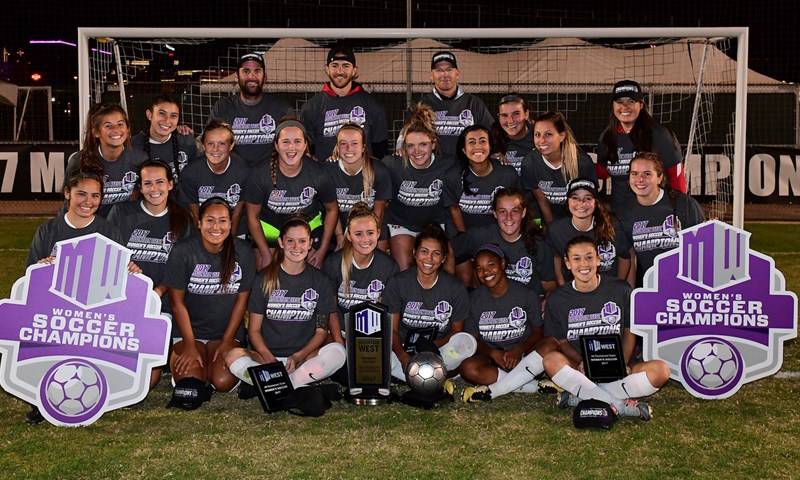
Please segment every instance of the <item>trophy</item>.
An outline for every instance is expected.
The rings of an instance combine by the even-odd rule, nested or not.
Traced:
[[[390,402],[391,362],[390,358],[392,333],[390,316],[385,305],[375,302],[366,302],[351,307],[345,318],[347,361],[350,400],[359,405],[376,405]]]

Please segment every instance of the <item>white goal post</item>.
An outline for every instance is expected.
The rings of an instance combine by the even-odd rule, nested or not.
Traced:
[[[670,101],[676,93],[683,96],[676,103],[694,99],[687,109],[692,119],[687,131],[687,161],[701,145],[705,127],[702,119],[711,117],[714,109],[701,104],[716,92],[728,91],[736,100],[725,143],[730,149],[732,177],[725,182],[720,216],[741,229],[744,221],[745,154],[748,80],[748,29],[744,27],[686,28],[586,28],[511,29],[497,28],[475,29],[324,29],[171,28],[133,28],[92,27],[78,29],[79,89],[79,107],[80,129],[85,125],[85,118],[91,104],[100,100],[92,84],[101,82],[92,66],[92,49],[99,50],[98,43],[113,38],[152,44],[165,44],[176,39],[203,41],[211,39],[244,39],[258,51],[266,51],[279,39],[325,39],[314,47],[323,47],[335,41],[382,40],[393,48],[409,50],[415,41],[431,40],[423,48],[427,58],[418,55],[412,66],[411,54],[390,64],[395,74],[391,84],[364,80],[371,92],[405,92],[407,100],[431,87],[418,81],[435,45],[443,45],[448,50],[448,40],[505,39],[508,46],[502,53],[521,57],[514,73],[496,69],[492,85],[482,84],[484,93],[491,94],[514,92],[535,97],[535,104],[551,108],[556,104],[560,110],[582,95],[607,93],[614,82],[609,78],[590,79],[592,71],[583,72],[579,87],[537,80],[533,73],[572,58],[571,54],[577,47],[565,39],[585,39],[628,42],[622,49],[656,48],[667,41],[684,43],[682,55],[689,58],[693,82],[677,84],[668,94],[651,95],[649,102]],[[656,60],[640,55],[618,67],[616,80],[631,78],[641,82],[647,94],[650,86],[658,83],[658,75],[668,75],[672,67],[653,68],[652,62],[670,61],[679,54],[670,51],[659,52]],[[703,66],[696,74],[694,62],[705,64],[708,45],[714,45],[720,38],[730,43],[729,56],[735,51],[735,62],[731,62],[731,78],[725,86],[712,84],[704,76]],[[317,61],[313,75],[304,80],[274,84],[268,63],[267,91],[287,91],[306,89],[310,95],[319,91],[322,64]],[[109,42],[106,62],[113,62],[121,72],[132,61],[120,55],[117,43]],[[541,41],[533,64],[517,53],[542,39],[553,40],[549,45]],[[215,84],[200,85],[198,91],[207,92],[209,88],[229,94],[236,85],[215,80]],[[635,72],[642,68],[653,70],[651,81],[641,81]],[[715,176],[717,172],[695,159],[693,164],[698,170],[704,167],[706,178]],[[464,68],[459,55],[462,78],[476,77]],[[120,74],[118,87],[123,91],[128,80]],[[472,92],[479,89],[465,80],[466,88]],[[518,79],[525,77],[524,88],[516,88]],[[576,68],[591,69],[590,65],[572,65]],[[660,106],[648,103],[651,113]],[[707,46],[695,50],[694,43]],[[561,97],[576,92],[578,97]],[[124,105],[126,96],[121,94],[120,101]],[[431,39],[443,39],[441,43]]]

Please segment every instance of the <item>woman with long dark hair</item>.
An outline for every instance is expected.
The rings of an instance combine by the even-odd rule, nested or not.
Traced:
[[[222,198],[210,198],[199,209],[199,235],[193,235],[175,245],[170,253],[164,283],[169,289],[173,318],[173,347],[170,359],[170,369],[175,382],[190,377],[209,383],[218,391],[228,392],[239,382],[226,368],[224,362],[225,355],[244,341],[243,319],[253,282],[253,262],[252,249],[248,243],[232,236],[231,208]]]
[[[609,118],[609,124],[600,136],[596,168],[598,177],[602,179],[611,178],[612,185],[611,200],[611,210],[625,219],[628,207],[634,200],[631,190],[628,186],[628,175],[632,159],[640,152],[653,152],[659,155],[665,167],[664,173],[672,189],[685,193],[686,187],[680,148],[673,134],[665,127],[654,120],[648,111],[644,102],[644,95],[640,85],[633,80],[624,80],[615,84],[612,91],[612,111]]]

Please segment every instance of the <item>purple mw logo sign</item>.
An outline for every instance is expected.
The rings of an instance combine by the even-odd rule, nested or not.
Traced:
[[[92,424],[105,412],[139,402],[147,395],[151,368],[166,364],[171,325],[169,319],[160,314],[161,303],[148,277],[128,274],[127,267],[131,254],[129,250],[99,234],[93,234],[57,243],[54,265],[38,264],[29,267],[24,277],[15,282],[9,299],[0,300],[0,385],[8,392],[38,407],[45,418],[55,425],[75,426]]]
[[[634,291],[632,297],[631,331],[643,337],[645,359],[661,358],[671,366],[671,377],[681,382],[690,393],[699,398],[714,399],[726,398],[737,392],[743,384],[774,374],[779,370],[783,359],[783,342],[797,336],[797,298],[794,293],[785,291],[785,278],[775,267],[773,259],[749,248],[750,233],[715,220],[680,231],[679,248],[657,256],[653,267],[645,275],[643,288]]]

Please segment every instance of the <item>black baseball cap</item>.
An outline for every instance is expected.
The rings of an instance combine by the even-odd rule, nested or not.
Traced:
[[[567,199],[575,192],[579,190],[585,190],[589,192],[595,198],[597,198],[597,187],[594,181],[590,179],[586,178],[578,178],[570,181],[567,186]]]
[[[431,70],[435,69],[437,64],[440,62],[445,61],[451,64],[452,67],[458,69],[456,58],[454,54],[448,51],[441,51],[436,53],[432,56],[431,65]]]
[[[211,391],[204,381],[198,379],[193,377],[188,377],[182,379],[177,382],[174,388],[172,397],[166,408],[178,407],[187,410],[194,410],[198,408],[205,402],[211,399]]]
[[[612,101],[615,101],[621,98],[630,98],[636,101],[643,101],[644,98],[641,87],[638,83],[632,80],[623,80],[615,84],[612,91]]]
[[[354,66],[356,66],[356,61],[354,53],[351,48],[343,47],[334,47],[329,50],[327,57],[326,65],[327,65],[334,61],[345,61],[350,62]]]
[[[252,52],[241,56],[238,62],[238,68],[241,68],[244,63],[248,61],[254,61],[260,64],[263,69],[266,69],[264,60],[262,55],[258,53]]]

